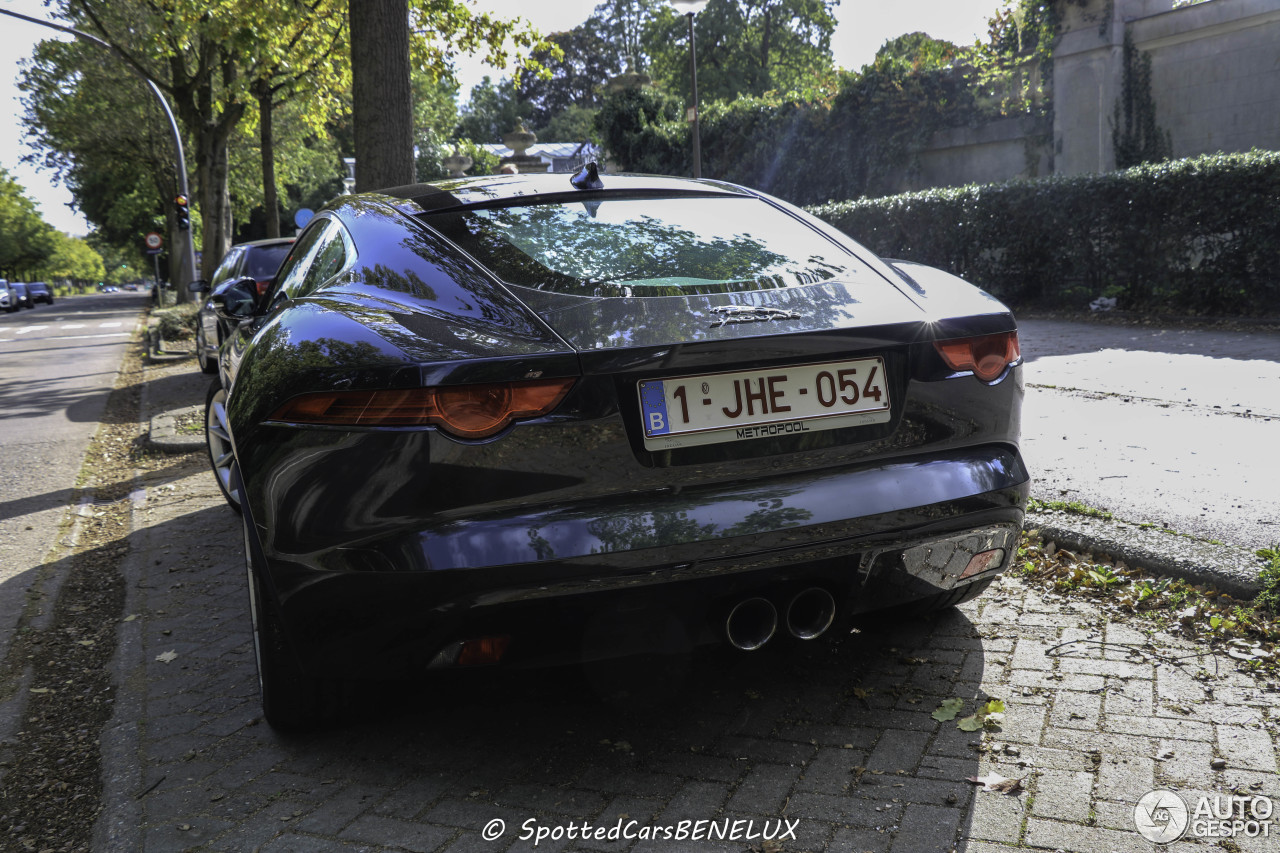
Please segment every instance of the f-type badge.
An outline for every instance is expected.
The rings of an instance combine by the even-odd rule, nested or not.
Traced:
[[[794,311],[773,308],[733,305],[713,307],[710,311],[718,316],[716,321],[711,324],[712,329],[726,324],[738,324],[756,322],[767,322],[786,319],[798,319],[802,316]]]

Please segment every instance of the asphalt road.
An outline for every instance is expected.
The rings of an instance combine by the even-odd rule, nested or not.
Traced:
[[[1023,416],[1023,451],[1034,478],[1033,496],[1045,500],[1077,501],[1108,510],[1127,521],[1160,525],[1172,530],[1251,549],[1272,546],[1280,538],[1280,334],[1238,333],[1199,329],[1167,329],[1031,320],[1020,322],[1027,390]]]
[[[118,292],[59,299],[53,304],[0,315],[0,587],[28,589],[48,550],[54,545],[88,444],[98,427],[126,345],[146,303],[147,293]],[[0,600],[0,654],[6,648],[25,596],[9,593]]]

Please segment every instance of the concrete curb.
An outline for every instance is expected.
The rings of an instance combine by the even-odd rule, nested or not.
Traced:
[[[203,430],[195,433],[178,433],[177,428],[177,421],[191,417],[203,418],[203,407],[196,405],[157,414],[150,419],[148,439],[150,447],[160,452],[173,453],[184,453],[202,449],[205,444]]]
[[[1236,546],[1208,542],[1172,532],[1116,520],[1097,519],[1058,511],[1027,513],[1024,530],[1038,530],[1042,539],[1074,551],[1102,554],[1154,573],[1214,587],[1237,598],[1253,598],[1261,588],[1259,577],[1260,562],[1252,552]]]
[[[160,324],[158,318],[148,317],[146,323],[145,338],[148,363],[154,364],[181,361],[194,357],[194,353],[186,351],[180,351],[169,353],[164,351],[164,341],[160,333]]]

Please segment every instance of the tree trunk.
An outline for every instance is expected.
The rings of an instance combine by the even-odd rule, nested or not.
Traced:
[[[269,238],[276,238],[280,236],[280,225],[274,163],[274,152],[272,114],[273,109],[271,89],[266,81],[259,81],[256,94],[259,107],[260,139],[266,232]]]
[[[351,42],[354,154],[356,161],[356,186],[360,192],[415,183],[413,146],[408,17],[408,0],[349,0],[349,18]]]
[[[771,11],[767,5],[763,10],[763,29],[760,60],[759,90],[756,94],[760,94],[771,89],[772,85],[769,62],[771,48],[772,22]]]

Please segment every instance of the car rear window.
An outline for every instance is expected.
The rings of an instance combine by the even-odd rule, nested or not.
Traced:
[[[272,278],[292,247],[293,243],[283,243],[275,245],[255,247],[249,251],[246,263],[246,275],[257,280],[263,280]]]
[[[430,214],[426,221],[504,281],[515,285],[590,296],[664,296],[749,291],[799,286],[841,277],[864,268],[859,260],[804,223],[758,199],[745,197],[685,197],[681,198],[612,199],[484,208]]]

